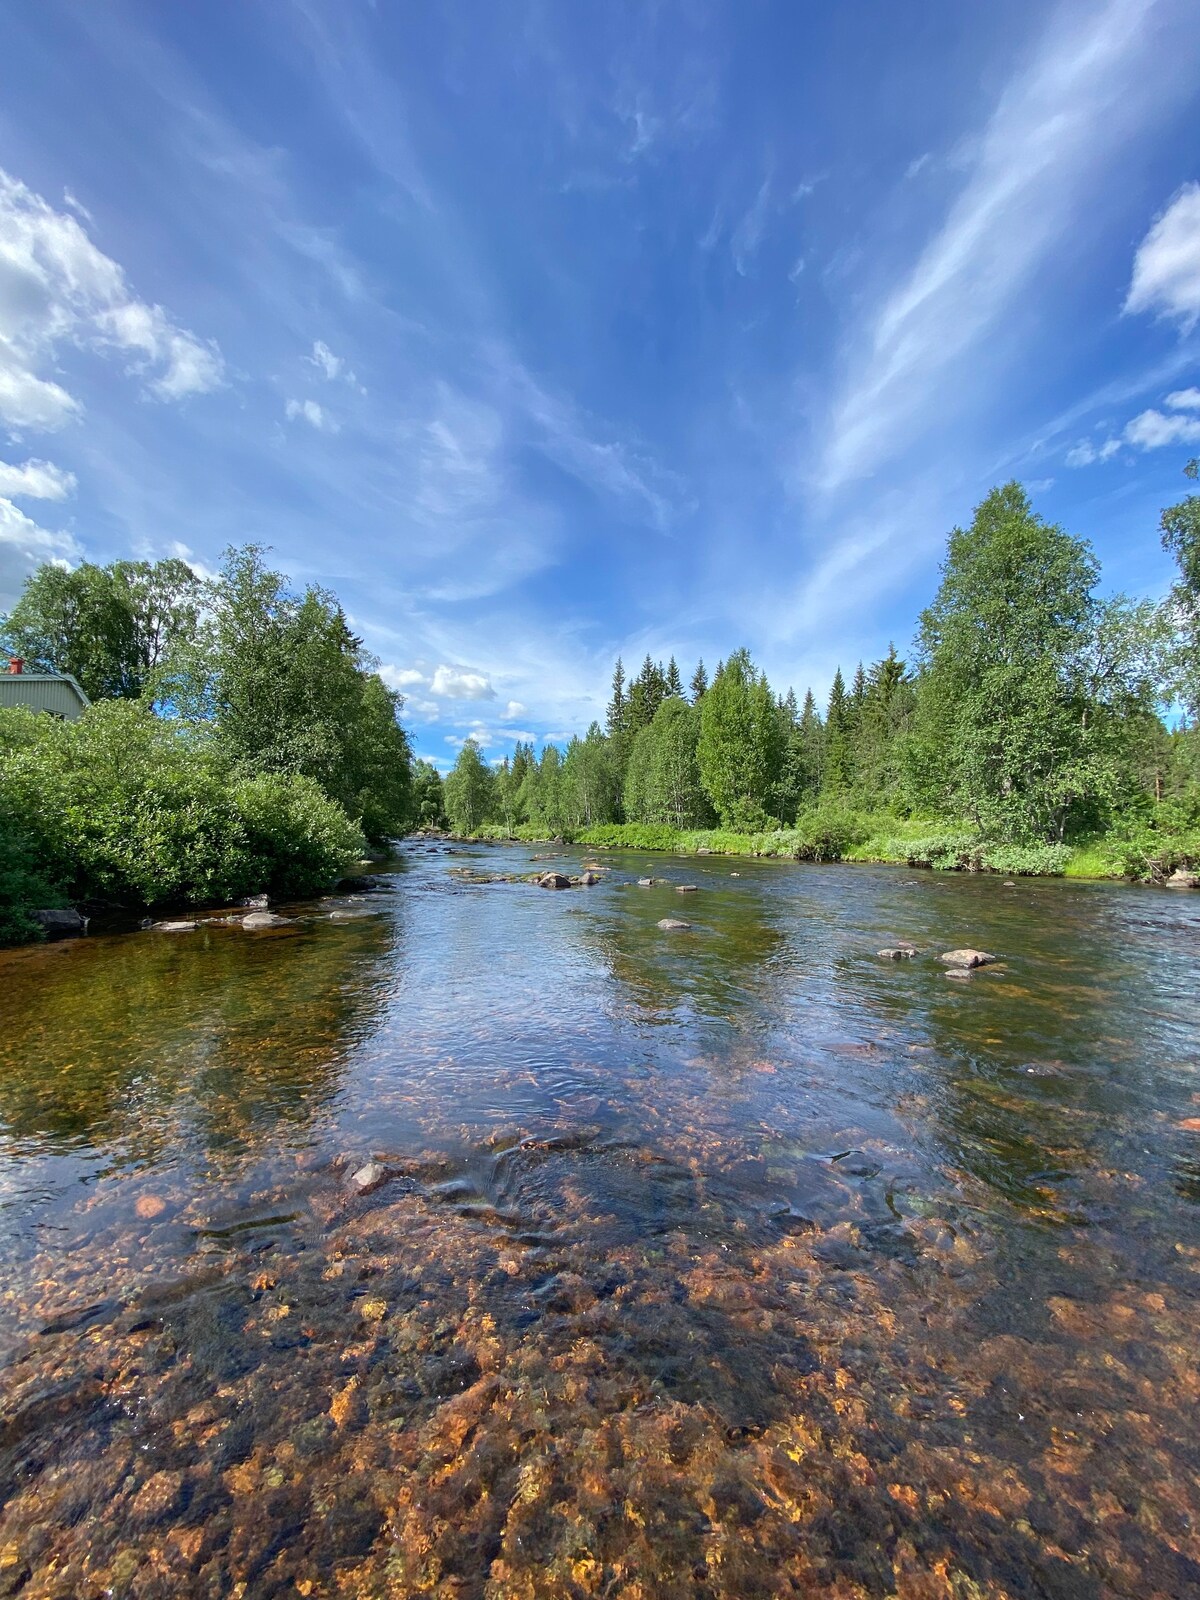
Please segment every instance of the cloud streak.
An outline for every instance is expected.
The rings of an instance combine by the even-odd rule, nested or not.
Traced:
[[[826,490],[868,474],[910,442],[916,432],[942,414],[946,401],[961,407],[964,389],[949,373],[982,338],[1068,228],[1084,174],[1094,169],[1130,122],[1145,114],[1149,91],[1140,67],[1153,33],[1155,7],[1140,0],[1110,0],[1100,11],[1060,12],[1029,66],[1011,80],[979,138],[975,158],[944,222],[905,277],[883,302],[834,412],[818,476]]]

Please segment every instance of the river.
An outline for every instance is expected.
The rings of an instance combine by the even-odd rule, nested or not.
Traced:
[[[723,1597],[727,1596],[1161,1598],[1200,1595],[1200,896],[1131,887],[937,875],[898,869],[604,853],[599,884],[557,892],[468,876],[580,868],[583,851],[504,846],[455,849],[413,841],[388,868],[385,893],[296,909],[297,921],[263,933],[215,923],[185,934],[122,932],[0,954],[0,1596],[165,1596]],[[968,944],[1001,958],[966,978],[948,978],[936,955]],[[374,1158],[388,1181],[359,1195],[349,1176]],[[923,953],[900,963],[876,952],[903,939]]]

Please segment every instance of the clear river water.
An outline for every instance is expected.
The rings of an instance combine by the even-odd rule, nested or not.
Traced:
[[[677,1597],[780,1596],[1181,1600],[1200,1591],[1200,895],[1129,887],[934,875],[896,869],[603,853],[597,885],[553,892],[502,876],[583,864],[582,850],[410,843],[387,868],[386,891],[293,909],[297,920],[262,933],[215,921],[188,933],[126,932],[0,954],[0,1596],[191,1596]],[[966,944],[996,953],[996,965],[950,979],[936,955]],[[360,1195],[349,1176],[374,1158],[387,1180]],[[904,939],[923,953],[893,964],[876,951]]]

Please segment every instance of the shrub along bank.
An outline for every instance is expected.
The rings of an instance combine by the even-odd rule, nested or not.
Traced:
[[[0,846],[0,943],[37,936],[30,909],[72,903],[145,908],[171,904],[223,901],[262,891],[280,897],[316,893],[331,886],[367,848],[362,831],[311,777],[282,773],[240,774],[210,738],[175,720],[157,716],[145,701],[111,700],[95,704],[76,722],[59,722],[26,710],[0,710],[0,812],[5,824]]]
[[[1200,867],[1200,819],[1163,807],[1151,822],[1133,824],[1078,845],[1020,845],[987,839],[966,826],[951,830],[930,820],[853,813],[815,814],[797,819],[796,826],[742,834],[726,830],[678,830],[664,824],[604,824],[578,830],[566,828],[555,838],[596,848],[661,851],[683,855],[711,854],[810,861],[894,864],[945,871],[991,872],[1009,877],[1037,876],[1164,881],[1175,869]],[[510,830],[499,824],[483,824],[466,838],[550,843],[546,829],[523,823]]]

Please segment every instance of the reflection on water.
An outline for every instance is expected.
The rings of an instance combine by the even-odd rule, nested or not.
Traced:
[[[529,852],[509,847],[445,854],[415,842],[382,893],[339,921],[317,906],[279,933],[132,934],[0,957],[0,1595],[887,1596],[1176,1597],[1200,1592],[1197,1308],[1200,1288],[1200,1079],[1194,996],[1200,896],[847,868],[609,855],[598,887],[554,894],[520,882],[469,883],[452,866],[529,870]],[[965,981],[946,979],[935,953],[970,942],[1003,958]],[[388,1181],[360,1196],[348,1176],[373,1156]],[[914,963],[880,962],[876,950],[905,938],[927,953]]]

